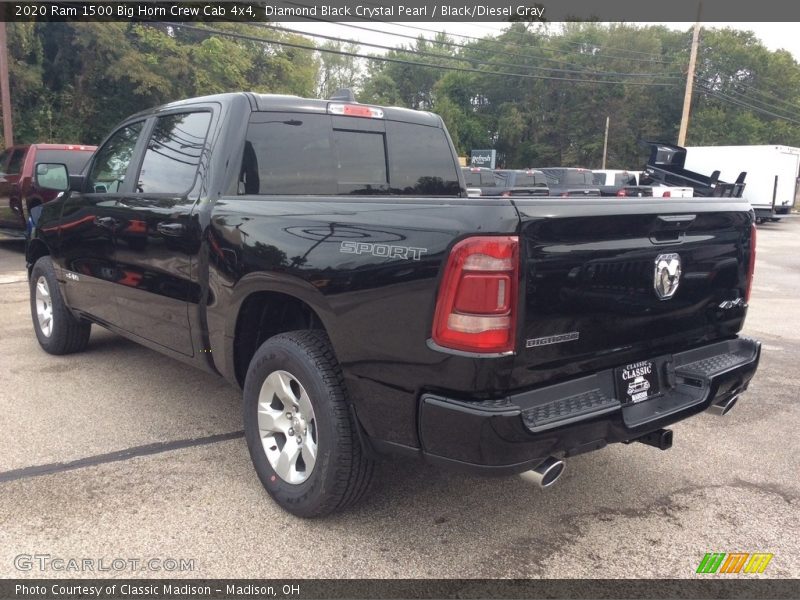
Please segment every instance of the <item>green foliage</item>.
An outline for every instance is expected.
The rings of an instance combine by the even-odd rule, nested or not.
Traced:
[[[207,33],[179,25],[116,23],[9,23],[10,73],[16,137],[19,142],[48,141],[98,143],[119,119],[150,106],[182,98],[238,90],[330,97],[340,86],[354,88],[360,101],[435,111],[442,116],[460,155],[477,148],[497,148],[499,164],[506,167],[567,166],[600,167],[606,117],[610,117],[608,168],[641,167],[647,152],[642,140],[676,141],[692,32],[629,24],[569,23],[558,25],[518,22],[499,35],[467,42],[439,33],[432,40],[421,37],[384,55],[395,62],[370,61],[343,54],[298,49],[258,40],[269,39],[314,46],[309,38],[242,23],[216,23],[208,27],[253,39]],[[771,144],[800,145],[800,66],[788,51],[769,51],[751,32],[703,28],[687,144]],[[343,42],[325,42],[318,49],[359,54],[359,47]],[[662,87],[634,85],[634,81],[672,83]],[[618,81],[613,84],[578,82],[574,79]],[[614,73],[638,73],[642,76],[621,76]]]
[[[10,80],[17,142],[51,142],[98,143],[120,119],[151,106],[183,98],[232,91],[247,90],[313,96],[318,69],[318,60],[311,51],[205,33],[162,24],[98,23],[8,23],[10,58]],[[308,40],[260,28],[220,22],[212,28],[274,39],[299,41],[308,46]]]

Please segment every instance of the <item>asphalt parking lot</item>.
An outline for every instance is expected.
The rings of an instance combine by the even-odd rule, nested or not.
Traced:
[[[239,393],[224,382],[95,327],[88,352],[66,357],[49,356],[39,349],[32,329],[21,243],[0,242],[0,512],[0,577],[96,576],[94,572],[19,571],[14,558],[23,553],[82,559],[194,559],[194,571],[178,573],[120,571],[103,576],[271,577],[554,577],[559,578],[692,577],[705,552],[773,552],[765,577],[800,577],[800,434],[800,217],[760,226],[755,284],[745,333],[764,342],[761,367],[749,390],[728,417],[701,415],[674,426],[674,447],[665,453],[641,444],[617,445],[569,460],[564,477],[544,492],[519,477],[485,479],[455,474],[419,463],[391,459],[383,463],[372,495],[354,510],[322,520],[304,521],[284,513],[269,500],[251,467],[241,430]],[[34,467],[86,459],[82,467],[39,475]],[[126,449],[161,443],[144,454],[125,458]]]

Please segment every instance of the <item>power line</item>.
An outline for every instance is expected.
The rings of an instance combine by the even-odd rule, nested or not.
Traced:
[[[677,64],[676,61],[669,61],[650,59],[638,59],[634,57],[624,57],[608,55],[578,53],[565,50],[546,48],[540,48],[543,50],[552,52],[584,57],[595,58],[607,58],[638,61],[642,62],[670,64]],[[377,19],[369,19],[365,17],[354,17],[364,21],[381,23],[413,30],[425,31],[429,33],[442,33],[439,31],[430,29],[401,23],[384,21]],[[504,42],[462,34],[450,34],[464,39],[468,39],[480,42],[502,45],[507,44]],[[309,5],[299,2],[294,2],[290,0],[284,0],[284,3],[299,7],[308,7]],[[539,60],[547,60],[555,62],[564,62],[557,59],[552,59],[545,57],[535,57]],[[382,6],[376,3],[364,0],[363,4],[374,6]],[[515,32],[510,32],[506,30],[503,34],[512,35],[521,35]]]
[[[793,110],[797,111],[800,110],[800,104],[791,102],[791,101],[783,99],[763,91],[751,85],[748,85],[742,82],[734,82],[733,85],[742,87],[746,89],[752,90],[753,93],[757,93],[770,101],[777,102],[784,104]]]
[[[327,48],[321,48],[297,43],[258,37],[250,35],[219,30],[210,28],[193,26],[182,23],[166,22],[169,26],[179,29],[181,28],[240,39],[268,44],[273,44],[316,52],[321,52],[366,59],[375,61],[396,63],[412,66],[460,72],[505,76],[529,79],[561,81],[576,83],[616,84],[663,87],[675,87],[675,83],[657,82],[624,81],[585,79],[539,75],[526,73],[488,72],[484,70],[466,67],[459,67],[412,61],[382,56],[365,55],[365,54]]]
[[[800,125],[800,120],[793,119],[750,104],[719,91],[713,89],[701,83],[699,85],[706,93],[743,108],[769,115],[773,117],[791,122]]]
[[[400,48],[379,44],[363,42],[323,34],[319,34],[276,25],[256,26],[265,29],[271,29],[334,41],[382,49],[390,51],[433,57],[440,59],[454,60],[493,67],[508,67],[516,69],[531,69],[555,73],[574,73],[597,76],[617,76],[650,77],[672,79],[680,76],[668,74],[663,75],[654,73],[637,73],[594,71],[590,72],[546,67],[540,67],[499,62],[490,62],[478,59],[444,55],[424,50]],[[371,30],[377,33],[385,33],[379,31]]]
[[[779,111],[784,114],[787,110],[787,109],[775,106],[763,100],[749,96],[746,94],[736,90],[731,89],[726,91],[723,93],[734,95],[732,96],[737,97],[743,101],[756,104],[758,107],[766,109],[764,110]],[[721,91],[720,89],[715,91]]]
[[[542,49],[551,52],[588,58],[608,58],[642,62],[668,64],[677,64],[677,61],[673,60],[648,59],[610,55],[596,53],[592,54],[573,52],[566,50],[547,48],[542,47]],[[480,38],[463,34],[450,34],[461,38],[474,40],[479,42],[503,45],[507,42],[498,41],[497,38],[492,39]],[[440,33],[435,30],[409,25],[402,23],[382,22],[395,26],[415,30],[425,31],[431,33]],[[521,34],[507,30],[499,35],[515,36],[519,37]]]
[[[578,46],[591,46],[599,50],[606,50],[624,52],[654,57],[659,59],[663,58],[663,54],[651,52],[640,51],[624,48],[601,45],[591,42],[585,42],[562,40],[565,43]],[[471,23],[470,25],[474,27],[478,27],[497,34],[499,31],[482,25],[478,23]],[[514,35],[524,35],[513,32],[508,29],[504,29],[500,34],[509,36]],[[546,25],[550,23],[542,21],[541,24]]]
[[[653,73],[626,73],[610,71],[600,71],[592,68],[574,64],[555,59],[548,59],[530,54],[520,54],[513,52],[503,52],[445,40],[431,40],[423,38],[432,43],[453,48],[458,48],[472,52],[478,52],[495,56],[500,55],[539,61],[543,59],[568,66],[580,68],[574,70],[559,68],[493,62],[492,65],[518,67],[543,71],[559,71],[563,73],[578,73],[586,75],[602,75],[636,77],[679,77],[683,75],[670,73],[659,74]],[[337,23],[323,19],[312,17],[306,17],[307,20],[323,23],[329,23],[344,27],[413,40],[419,40],[418,36],[379,30],[350,23]],[[371,45],[355,40],[350,41],[365,46]],[[315,34],[297,31],[297,33],[314,36]],[[395,48],[396,51],[408,51],[404,48]],[[463,58],[472,63],[474,59]],[[531,45],[522,49],[533,48]]]

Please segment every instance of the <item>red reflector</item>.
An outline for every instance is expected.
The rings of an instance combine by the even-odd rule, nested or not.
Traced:
[[[626,190],[622,189],[620,189],[617,193],[616,195],[619,197],[626,197],[627,195]]]
[[[444,273],[438,295],[432,333],[433,341],[440,346],[469,352],[483,352],[500,353],[513,351],[515,346],[516,311],[518,282],[518,238],[514,236],[479,236],[466,239],[456,244],[451,251]]]
[[[503,274],[473,274],[467,271],[462,278],[456,295],[455,310],[460,313],[493,314],[506,314],[509,308],[510,276]]]
[[[752,224],[751,227],[750,250],[745,297],[745,302],[749,302],[754,275],[756,256],[757,234],[756,224]]]

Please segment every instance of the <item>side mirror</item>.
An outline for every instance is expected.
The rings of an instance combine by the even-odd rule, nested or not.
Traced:
[[[35,184],[39,187],[45,189],[65,192],[70,189],[70,179],[66,165],[55,163],[37,163],[35,169]]]

